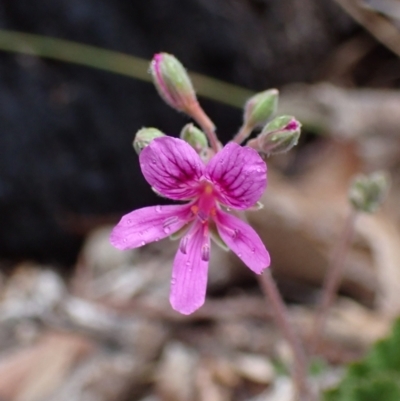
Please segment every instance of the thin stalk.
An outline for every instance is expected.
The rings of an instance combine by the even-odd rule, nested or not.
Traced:
[[[272,307],[276,322],[287,342],[291,348],[293,356],[293,365],[292,376],[296,389],[297,396],[295,400],[302,401],[307,401],[311,400],[311,395],[307,380],[307,368],[308,364],[304,350],[298,336],[295,332],[293,327],[289,320],[288,311],[281,296],[269,269],[268,269],[261,275],[257,277],[261,288],[264,294],[268,299]]]
[[[344,226],[343,233],[335,249],[324,280],[321,301],[319,305],[313,328],[311,345],[313,343],[313,351],[318,350],[320,341],[325,324],[328,312],[336,297],[339,286],[341,282],[346,258],[354,236],[355,223],[358,215],[358,211],[352,210],[346,219]]]
[[[293,360],[292,378],[296,389],[296,401],[309,401],[314,400],[308,385],[307,378],[308,365],[306,356],[302,345],[299,338],[290,322],[288,310],[281,296],[269,269],[266,269],[258,278],[259,284],[266,298],[267,298],[271,305],[276,323],[286,340],[292,350]],[[247,216],[241,211],[240,216],[244,221],[248,222]]]
[[[239,131],[238,132],[234,137],[232,141],[237,143],[240,144],[248,138],[252,131],[252,128],[247,125],[248,124],[243,124]]]
[[[188,114],[198,123],[203,130],[207,136],[211,147],[215,154],[220,150],[221,147],[218,140],[215,130],[215,125],[201,107],[199,103],[197,102],[189,108],[186,112]]]

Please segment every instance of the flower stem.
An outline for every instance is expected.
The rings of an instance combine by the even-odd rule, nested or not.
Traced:
[[[204,111],[198,102],[196,102],[189,107],[191,108],[186,111],[201,127],[207,136],[211,147],[216,154],[221,148],[217,137],[215,131],[215,126],[214,124]]]
[[[321,302],[320,302],[314,324],[311,341],[314,352],[318,350],[321,337],[325,324],[328,311],[332,305],[336,297],[337,291],[341,281],[346,257],[353,239],[356,219],[358,215],[358,211],[352,210],[346,219],[342,235],[333,253],[333,255],[324,280]]]
[[[294,361],[292,376],[296,389],[297,395],[296,400],[301,401],[307,401],[311,400],[311,395],[307,381],[307,360],[302,345],[291,324],[288,317],[288,312],[269,269],[261,274],[258,278],[261,289],[271,304],[275,317],[276,322],[281,331],[292,350]]]
[[[307,382],[307,375],[308,365],[305,353],[303,347],[290,322],[288,311],[271,274],[270,269],[266,269],[261,275],[257,276],[260,286],[264,294],[271,304],[275,319],[277,324],[290,347],[291,347],[294,361],[292,374],[292,378],[296,389],[296,401],[312,401],[313,398]],[[243,211],[237,214],[239,214],[243,221],[248,222],[247,217]]]
[[[234,137],[232,141],[237,143],[240,144],[245,140],[246,140],[251,133],[252,129],[246,124],[243,124],[239,131],[238,132]]]

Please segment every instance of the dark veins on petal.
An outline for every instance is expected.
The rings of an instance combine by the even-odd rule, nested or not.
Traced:
[[[223,192],[225,192],[227,196],[232,196],[235,198],[241,198],[247,195],[248,197],[255,189],[253,184],[257,184],[257,177],[247,177],[254,171],[254,167],[250,168],[246,168],[246,164],[245,155],[241,152],[236,151],[231,153],[230,157],[223,161],[227,164],[223,170],[224,171],[216,171],[215,167],[210,173],[216,177],[216,181],[221,185]],[[256,178],[256,182],[253,182],[254,178]]]

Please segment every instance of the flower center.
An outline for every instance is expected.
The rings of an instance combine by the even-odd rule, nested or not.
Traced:
[[[208,223],[209,218],[215,216],[216,212],[216,200],[215,191],[212,183],[206,181],[202,183],[202,184],[199,196],[196,203],[191,207],[192,213],[200,220],[202,224]]]

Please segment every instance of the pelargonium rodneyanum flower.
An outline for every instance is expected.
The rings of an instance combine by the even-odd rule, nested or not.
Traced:
[[[119,249],[132,249],[166,237],[186,227],[186,234],[181,238],[179,248],[174,260],[171,284],[170,301],[173,308],[184,314],[191,314],[204,303],[207,283],[207,277],[210,254],[210,240],[215,232],[222,240],[253,272],[259,274],[270,264],[270,257],[263,243],[256,232],[245,222],[229,213],[228,209],[244,210],[256,204],[265,190],[267,182],[267,167],[256,151],[248,147],[242,147],[235,143],[229,143],[205,165],[193,148],[183,140],[166,136],[153,140],[139,155],[141,168],[145,178],[158,193],[170,199],[188,202],[184,204],[147,207],[132,212],[124,216],[111,233],[111,243]]]

